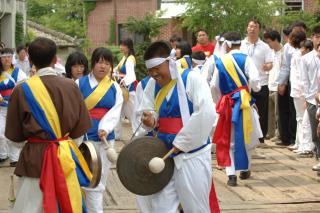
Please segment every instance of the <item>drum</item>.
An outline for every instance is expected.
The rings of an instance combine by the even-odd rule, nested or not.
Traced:
[[[164,143],[164,142],[157,138],[145,136],[135,138],[132,142],[126,145],[121,151],[118,157],[117,166],[117,172],[120,180],[125,187],[131,192],[138,195],[149,195],[157,193],[161,190],[168,184],[172,177],[174,169],[174,163],[172,158],[165,159],[165,167],[163,171],[157,174],[152,173],[149,169],[148,165],[150,160],[154,157],[162,157],[169,151]]]
[[[94,188],[99,184],[101,176],[102,168],[101,160],[99,150],[93,141],[84,141],[79,147],[79,149],[84,157],[87,163],[92,174],[92,179],[89,186],[87,187],[91,188]]]

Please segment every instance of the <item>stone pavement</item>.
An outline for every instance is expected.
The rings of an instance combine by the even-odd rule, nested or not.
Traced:
[[[265,155],[267,159],[254,159],[252,163],[252,178],[243,181],[238,179],[238,187],[228,187],[226,184],[227,178],[223,170],[216,170],[216,160],[213,158],[214,179],[216,190],[220,204],[221,212],[235,213],[240,212],[250,213],[273,212],[320,212],[320,180],[310,168],[316,163],[315,158],[298,158],[291,152],[284,148],[280,148],[267,141],[270,146],[267,149],[257,148],[256,153]],[[114,213],[136,213],[135,195],[127,191],[120,182],[117,175],[115,165],[111,169],[108,177],[107,188],[105,192],[104,204],[105,212]],[[10,176],[13,172],[13,168],[9,167],[8,161],[0,165],[0,213],[5,212],[10,212],[10,202],[8,201],[10,184]],[[128,141],[130,137],[128,124],[123,124],[126,128],[124,140],[116,143],[116,149],[119,151]],[[16,182],[19,178],[15,177]]]

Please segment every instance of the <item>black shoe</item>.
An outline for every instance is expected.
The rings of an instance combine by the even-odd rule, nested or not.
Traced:
[[[259,138],[260,143],[264,143],[264,138]]]
[[[232,186],[236,186],[237,184],[237,176],[235,175],[229,175],[228,177],[229,179],[227,183],[227,185]]]
[[[275,142],[276,145],[281,146],[288,146],[292,144],[287,142],[281,141],[277,142]]]
[[[248,179],[251,175],[251,171],[249,170],[247,171],[241,171],[239,177],[242,181],[243,180]]]
[[[10,163],[10,167],[16,167],[16,166],[18,162],[17,161],[13,161],[11,162]]]
[[[0,163],[4,162],[9,158],[7,157],[5,158],[0,158]]]

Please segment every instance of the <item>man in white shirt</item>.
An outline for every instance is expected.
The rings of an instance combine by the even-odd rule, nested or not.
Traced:
[[[25,46],[21,45],[22,46],[17,47],[16,52],[18,56],[18,57],[14,65],[19,68],[28,76],[31,74],[29,73],[31,69],[30,63],[28,59],[27,52]]]
[[[296,113],[292,97],[290,97],[291,86],[290,83],[289,78],[291,66],[291,61],[292,55],[295,49],[288,43],[286,43],[283,48],[284,54],[283,60],[281,66],[279,75],[276,81],[278,85],[278,90],[279,122],[278,126],[281,140],[281,142],[275,144],[280,145],[288,146],[295,143],[297,122],[296,121]],[[292,31],[295,30],[301,30],[306,31],[306,25],[300,21],[295,21],[291,26]]]
[[[269,93],[268,84],[269,72],[272,68],[272,52],[267,44],[260,40],[259,35],[261,28],[261,23],[256,20],[249,20],[247,28],[247,36],[241,43],[240,50],[252,58],[259,72],[260,76],[261,86],[261,90],[258,92],[252,92],[252,95],[256,102],[260,118],[260,123],[263,134],[263,136],[260,140],[261,143],[263,143],[268,131],[268,107]]]
[[[320,62],[319,55],[316,49],[320,42],[320,26],[316,26],[313,30],[312,40],[314,45],[315,49],[302,57],[302,67],[304,71],[302,75],[303,95],[305,97],[307,104],[307,109],[309,116],[311,126],[312,134],[312,139],[316,147],[316,155],[318,159],[320,156],[320,139],[317,135],[317,127],[319,122],[315,117],[317,109],[315,97],[318,92],[320,92],[319,86],[320,82],[319,76],[320,70]],[[313,170],[320,171],[320,163],[313,167]]]
[[[277,129],[278,113],[278,103],[277,99],[278,93],[278,83],[277,85],[276,80],[278,77],[283,57],[283,48],[280,42],[281,42],[281,36],[279,32],[274,30],[271,30],[264,33],[264,39],[265,41],[269,46],[272,50],[273,60],[273,67],[270,71],[269,74],[269,78],[268,87],[270,92],[269,93],[269,113],[268,130],[268,134],[270,138],[275,137],[271,140],[274,141],[278,140]]]

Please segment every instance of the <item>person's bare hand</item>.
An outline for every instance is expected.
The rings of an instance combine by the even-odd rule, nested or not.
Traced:
[[[141,119],[142,122],[145,126],[150,127],[152,128],[156,126],[156,121],[152,113],[153,112],[146,111],[144,112],[143,113]]]
[[[278,86],[278,91],[279,95],[283,96],[285,93],[286,89],[286,85],[283,84]]]
[[[106,137],[107,135],[106,131],[104,130],[99,130],[98,132],[99,138]]]

